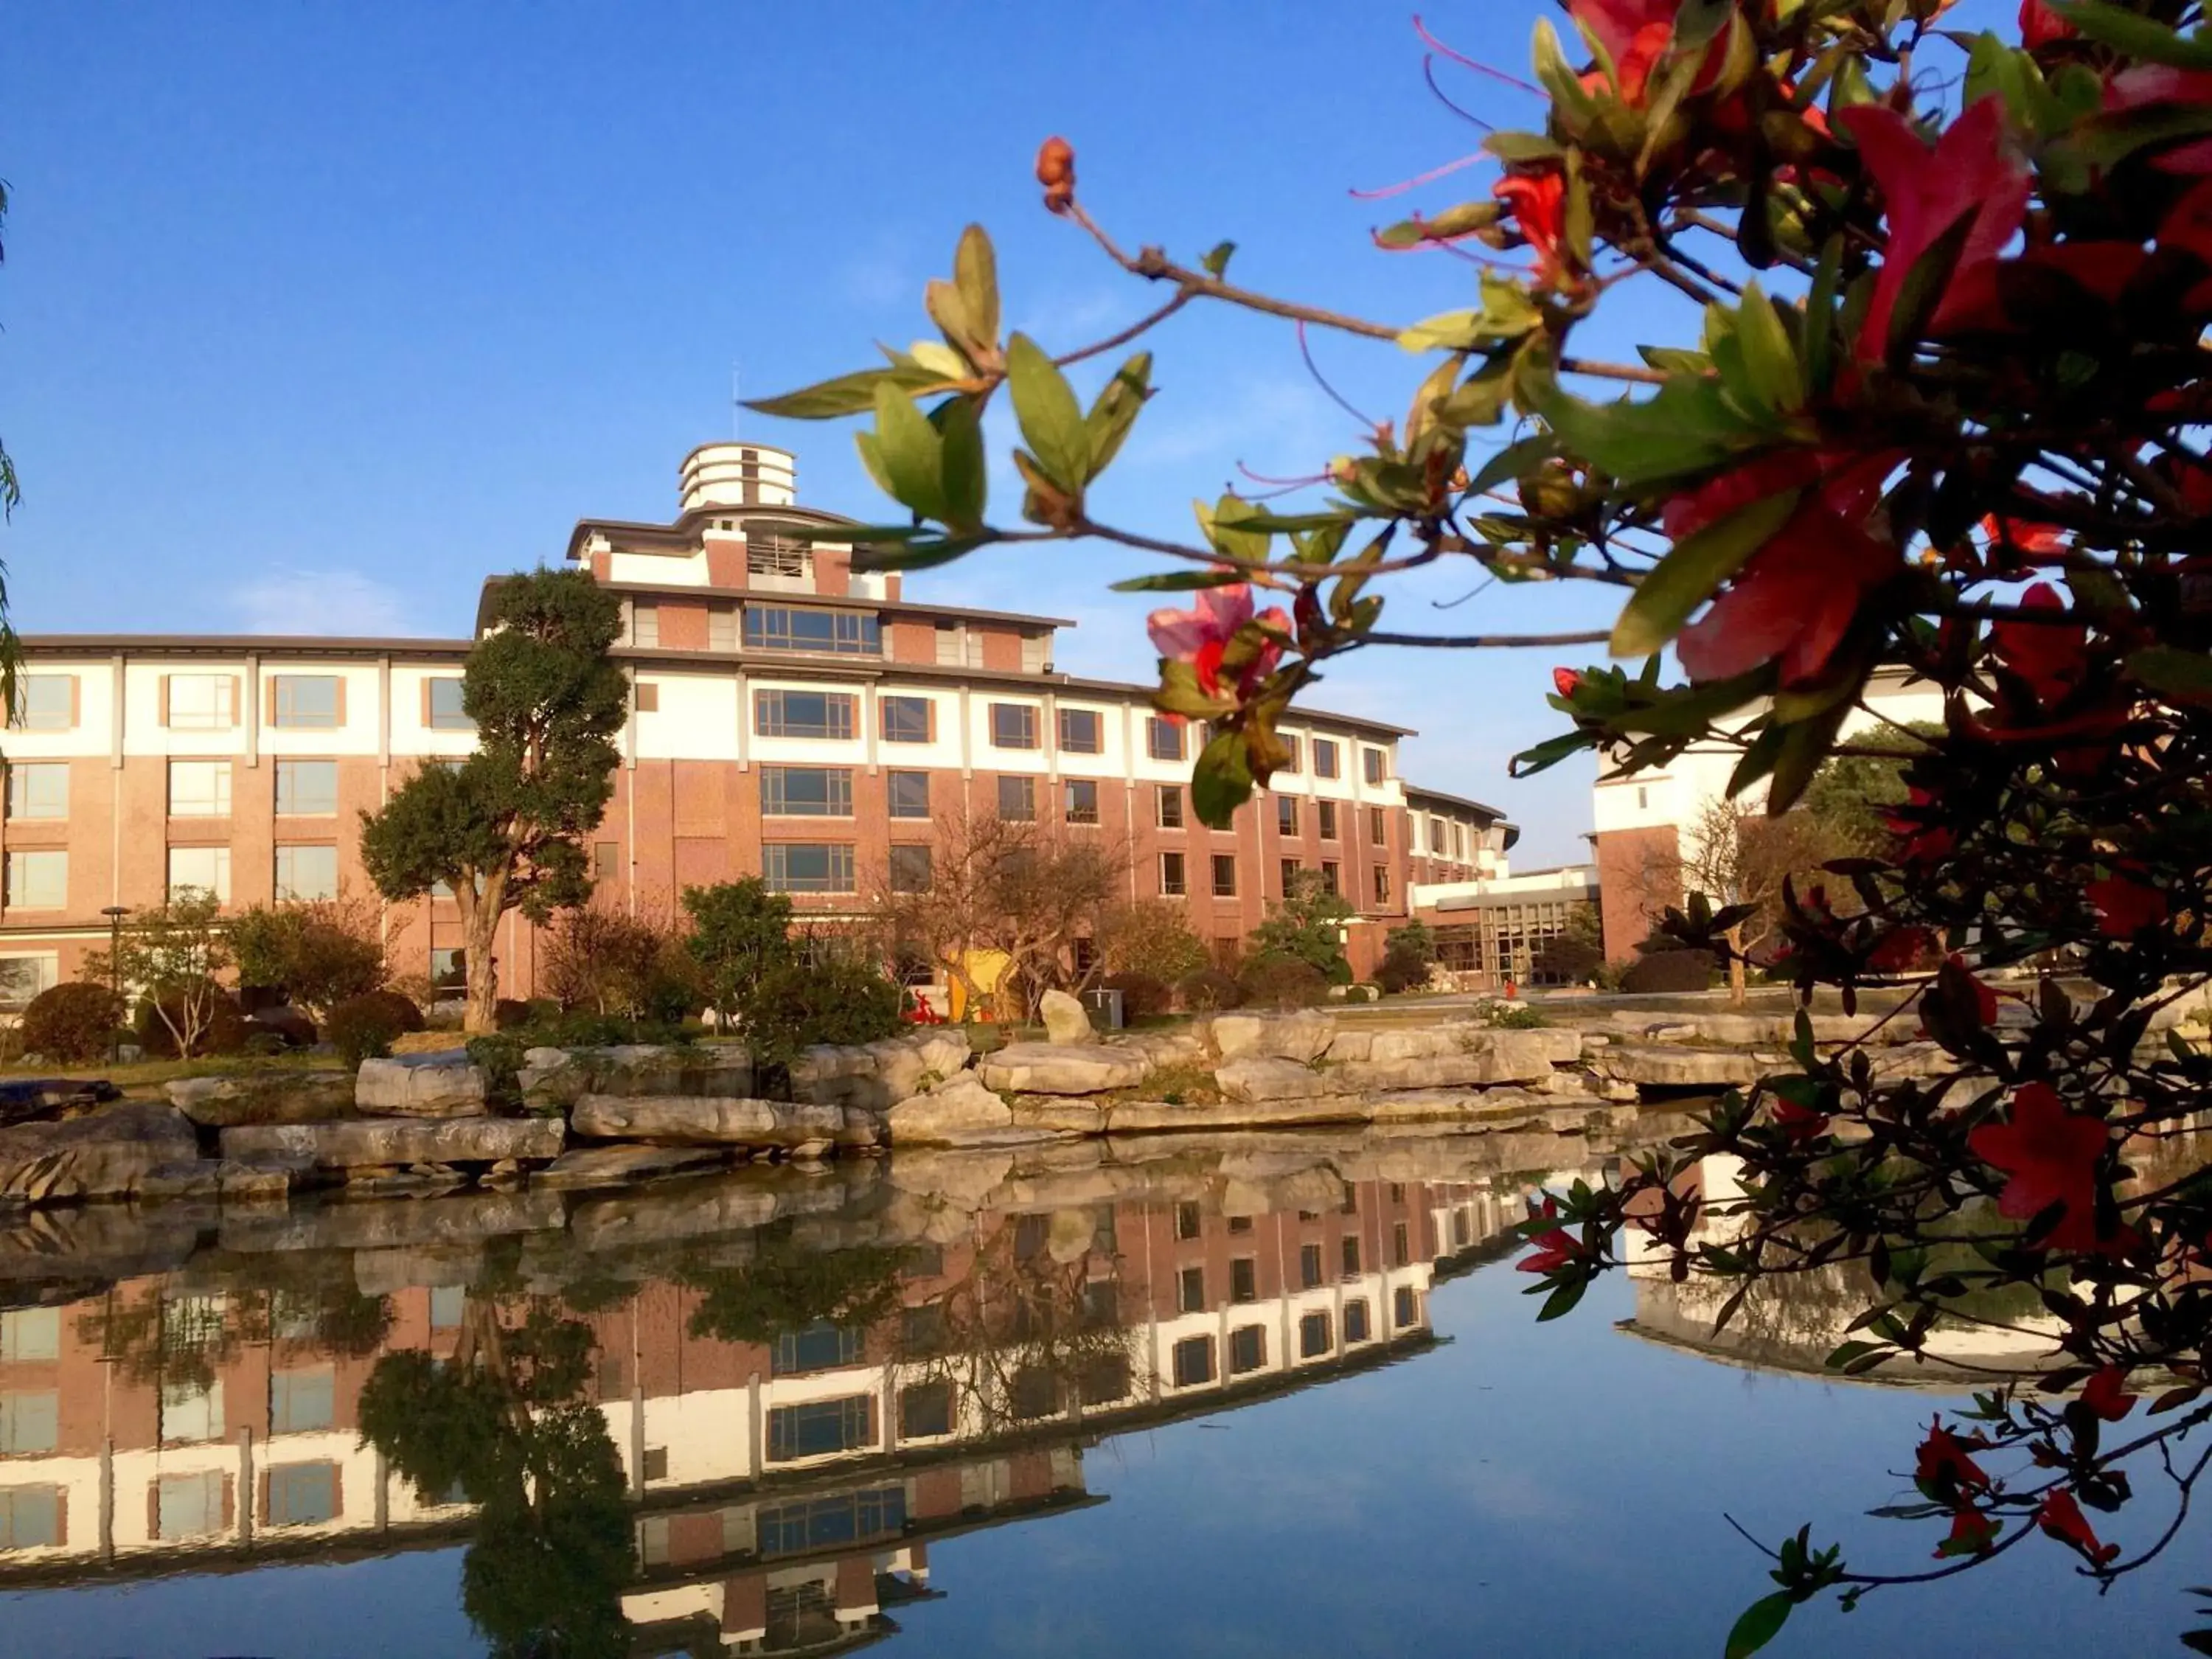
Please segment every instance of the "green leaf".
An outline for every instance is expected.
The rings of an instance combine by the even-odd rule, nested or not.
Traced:
[[[1513,357],[1502,353],[1489,359],[1456,388],[1434,405],[1433,415],[1437,425],[1459,433],[1472,426],[1497,425],[1512,393]]]
[[[855,548],[852,561],[853,569],[864,572],[908,571],[929,568],[951,562],[992,539],[987,536],[919,538],[901,548]]]
[[[1401,331],[1396,338],[1402,349],[1416,353],[1431,349],[1466,350],[1521,338],[1540,325],[1543,315],[1527,289],[1510,279],[1486,271],[1481,279],[1482,307],[1437,314]]]
[[[1346,511],[1328,511],[1294,514],[1280,514],[1256,508],[1235,521],[1241,528],[1273,534],[1280,533],[1297,534],[1349,525],[1355,520]]]
[[[1575,398],[1556,385],[1527,386],[1544,419],[1552,425],[1567,447],[1625,485],[1645,483],[1712,469],[1741,448],[1772,439],[1775,433],[1729,406],[1720,384],[1711,380],[1670,379],[1652,399],[1596,404]]]
[[[936,428],[904,393],[888,384],[878,384],[875,393],[875,447],[890,494],[923,518],[944,520],[948,514],[942,483],[944,444]]]
[[[1269,556],[1270,532],[1255,527],[1255,522],[1267,517],[1261,508],[1234,494],[1224,494],[1213,506],[1195,501],[1194,507],[1201,528],[1210,544],[1228,557],[1249,562],[1262,562]]]
[[[787,393],[763,398],[744,400],[744,407],[768,416],[796,419],[825,419],[860,413],[872,407],[878,384],[904,384],[912,391],[939,382],[940,378],[933,374],[872,368],[837,377]]]
[[[1150,351],[1140,351],[1133,355],[1102,388],[1085,419],[1089,461],[1085,483],[1095,478],[1105,471],[1122,445],[1144,402],[1150,396],[1149,376],[1152,359]]]
[[[2151,690],[2181,702],[2195,704],[2212,703],[2212,656],[2170,646],[2156,646],[2136,650],[2127,657],[2124,669],[2130,678]]]
[[[801,541],[828,541],[858,544],[865,543],[909,541],[934,534],[928,527],[916,525],[890,526],[866,526],[836,523],[810,524],[779,523],[776,527],[777,535]]]
[[[1579,731],[1555,737],[1512,757],[1509,763],[1509,775],[1515,778],[1525,777],[1544,770],[1595,746],[1595,738]]]
[[[1131,578],[1109,584],[1109,591],[1127,592],[1199,591],[1244,581],[1244,574],[1231,568],[1204,570],[1183,570]]]
[[[1516,481],[1558,454],[1558,444],[1550,434],[1538,434],[1521,439],[1494,453],[1471,477],[1467,494],[1477,496],[1509,481]]]
[[[1762,404],[1779,413],[1795,412],[1804,404],[1806,395],[1804,376],[1785,326],[1755,279],[1747,285],[1738,307],[1736,335],[1753,389]]]
[[[2047,0],[2050,9],[2089,39],[2146,61],[2185,70],[2212,70],[2212,45],[2201,39],[2186,39],[2161,24],[2105,0]]]
[[[1788,1592],[1777,1591],[1755,1601],[1742,1613],[1728,1635],[1724,1659],[1747,1659],[1768,1645],[1784,1627],[1795,1604]]]
[[[1638,347],[1638,354],[1647,365],[1672,375],[1702,376],[1711,373],[1714,367],[1710,356],[1703,351],[1650,345]]]
[[[981,332],[969,312],[964,296],[954,283],[941,278],[932,278],[924,285],[925,310],[943,332],[949,345],[960,352],[964,358],[972,359],[981,349]]]
[[[979,404],[975,398],[962,397],[947,400],[939,413],[942,446],[942,491],[945,504],[945,521],[957,531],[972,532],[982,526],[988,494],[988,471]]]
[[[2141,149],[2212,133],[2212,107],[2200,103],[2154,106],[2117,112],[2083,123],[2070,142],[2087,164],[2099,168],[2111,168]]]
[[[1218,243],[1206,254],[1201,261],[1201,267],[1209,275],[1218,280],[1223,276],[1237,245],[1232,240],[1224,240]]]
[[[1234,811],[1249,798],[1254,786],[1244,739],[1240,732],[1224,731],[1217,734],[1200,753],[1193,772],[1192,802],[1200,821],[1213,829],[1229,829]]]
[[[1825,392],[1831,385],[1835,361],[1836,323],[1836,299],[1840,280],[1843,239],[1838,233],[1824,244],[1806,301],[1804,314],[1805,376],[1814,392]]]
[[[1194,719],[1209,719],[1231,711],[1234,704],[1229,700],[1206,692],[1198,684],[1195,668],[1189,662],[1163,659],[1160,665],[1161,684],[1152,699],[1154,705],[1164,712]]]
[[[1012,337],[1007,354],[1009,389],[1023,435],[1044,475],[1070,496],[1078,496],[1091,474],[1089,440],[1082,411],[1073,391],[1057,367],[1028,336],[1018,332]]]
[[[1966,243],[1977,222],[1976,203],[1972,203],[1913,261],[1899,289],[1888,321],[1886,351],[1888,362],[1899,367],[1914,353],[1948,289]]]
[[[1000,302],[994,246],[981,226],[971,223],[964,230],[957,248],[954,264],[954,283],[979,343],[988,347],[996,343],[1000,326]]]
[[[1796,803],[1831,752],[1842,724],[1850,710],[1851,698],[1844,697],[1829,709],[1813,717],[1780,728],[1784,733],[1769,785],[1766,809],[1769,817],[1778,817]]]
[[[1537,1316],[1537,1322],[1546,1322],[1563,1316],[1572,1310],[1583,1297],[1589,1282],[1586,1279],[1577,1278],[1559,1284],[1551,1291]]]
[[[1508,131],[1491,133],[1484,141],[1482,148],[1505,163],[1544,161],[1562,159],[1565,152],[1559,143],[1540,134]]]
[[[1796,509],[1801,492],[1790,491],[1754,502],[1706,526],[1674,544],[1656,567],[1644,575],[1624,607],[1613,634],[1609,649],[1616,658],[1643,657],[1661,649],[1675,637],[1697,608],[1707,599],[1786,523]]]

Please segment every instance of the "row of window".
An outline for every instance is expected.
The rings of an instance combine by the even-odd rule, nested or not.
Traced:
[[[233,811],[233,763],[227,760],[178,760],[167,763],[166,794],[167,813],[171,817],[228,817]],[[16,762],[7,766],[6,817],[20,820],[60,820],[69,817],[70,763],[66,762]],[[273,763],[276,813],[286,817],[335,816],[338,810],[338,775],[337,761],[279,759]]]
[[[1171,1351],[1171,1379],[1176,1388],[1190,1388],[1217,1380],[1218,1340],[1209,1334],[1177,1340]],[[1228,1374],[1234,1376],[1261,1370],[1267,1364],[1267,1327],[1254,1324],[1232,1328],[1228,1336]],[[1324,1309],[1301,1315],[1297,1326],[1298,1357],[1304,1360],[1324,1357],[1336,1350],[1332,1315]],[[1370,1310],[1364,1297],[1346,1301],[1343,1306],[1343,1343],[1346,1347],[1374,1340]],[[1401,1287],[1395,1292],[1394,1316],[1401,1330],[1414,1324],[1419,1317],[1419,1297],[1412,1287]]]
[[[1182,1267],[1177,1277],[1177,1309],[1184,1313],[1206,1311],[1210,1305],[1206,1294],[1206,1269],[1201,1264]],[[1257,1258],[1242,1255],[1231,1259],[1231,1301],[1238,1304],[1258,1300]],[[1309,1242],[1300,1248],[1300,1288],[1316,1289],[1324,1282],[1325,1258],[1322,1244]],[[1341,1277],[1356,1279],[1362,1273],[1361,1242],[1358,1235],[1347,1235],[1340,1241]]]
[[[161,720],[167,729],[184,731],[232,730],[240,723],[241,677],[227,673],[193,672],[163,675],[161,684]],[[345,679],[335,674],[277,674],[270,676],[267,725],[280,729],[337,729],[346,724]],[[64,732],[77,726],[82,708],[76,675],[64,673],[30,673],[20,677],[9,724],[15,730]],[[426,679],[422,716],[430,729],[465,731],[475,729],[464,707],[462,678],[441,675]]]
[[[155,1537],[164,1541],[190,1540],[222,1531],[232,1525],[231,1478],[220,1470],[162,1475],[155,1483],[149,1506]],[[324,1524],[337,1518],[339,1511],[339,1469],[334,1462],[274,1465],[265,1472],[266,1486],[258,1522],[272,1526]],[[66,1542],[66,1490],[58,1486],[0,1486],[0,1550],[59,1547]]]
[[[68,851],[57,848],[24,848],[8,851],[4,860],[4,903],[10,908],[61,909],[68,907]],[[339,890],[337,848],[331,843],[280,844],[274,849],[273,878],[275,896],[280,902],[335,899]],[[233,852],[226,846],[173,846],[167,848],[166,878],[168,896],[174,900],[190,890],[210,894],[222,904],[231,901]]]

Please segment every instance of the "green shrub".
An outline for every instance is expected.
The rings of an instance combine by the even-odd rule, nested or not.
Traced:
[[[470,1037],[464,1045],[471,1060],[484,1070],[489,1096],[495,1103],[507,1103],[520,1097],[519,1077],[527,1048],[542,1045],[516,1030],[503,1030],[495,1034]]]
[[[872,963],[855,958],[833,956],[815,963],[795,963],[770,968],[759,980],[746,1004],[744,1034],[757,1063],[787,1065],[803,1048],[817,1044],[861,1044],[895,1036],[902,1028],[902,988]]]
[[[392,1004],[406,1000],[385,992],[373,992],[343,1000],[331,1009],[323,1025],[323,1038],[333,1045],[346,1065],[356,1068],[366,1059],[388,1055],[392,1040],[407,1030],[420,1029],[420,1012],[414,1011],[416,1023],[412,1027],[403,1024]]]
[[[1316,1006],[1328,1000],[1329,977],[1313,964],[1293,957],[1271,953],[1256,956],[1246,963],[1240,980],[1248,1005],[1285,1009]]]
[[[123,1003],[106,985],[79,981],[58,984],[38,994],[27,1007],[20,1024],[23,1052],[36,1053],[56,1063],[75,1064],[97,1060],[107,1054],[115,1028],[123,1022]]]
[[[1100,981],[1101,988],[1121,992],[1125,1021],[1167,1014],[1172,1005],[1172,994],[1167,984],[1149,975],[1139,973],[1120,973],[1109,975]]]
[[[1245,1000],[1244,989],[1235,977],[1214,967],[1206,967],[1184,977],[1175,988],[1183,1008],[1194,1012],[1228,1011],[1241,1006]]]
[[[1708,951],[1656,951],[1644,955],[1627,967],[1621,977],[1621,990],[1634,994],[1674,992],[1702,991],[1711,988],[1715,976],[1715,961]]]
[[[344,1000],[341,1006],[356,1006],[378,1008],[393,1036],[426,1030],[425,1017],[420,1006],[408,996],[393,988],[374,990]],[[324,1040],[334,1042],[337,1040],[325,1029]]]
[[[531,1024],[537,1018],[536,1004],[514,999],[501,998],[495,1000],[494,1016],[495,1027],[501,1032]]]
[[[1394,946],[1386,954],[1376,972],[1376,981],[1383,992],[1393,994],[1426,988],[1430,981],[1430,967],[1428,960]]]
[[[1349,1003],[1368,1004],[1379,1001],[1382,994],[1382,987],[1373,982],[1356,982],[1344,988],[1343,1001]]]
[[[1541,1012],[1532,1006],[1510,1007],[1496,1002],[1484,1006],[1483,1018],[1487,1024],[1494,1028],[1515,1030],[1547,1028],[1550,1024],[1549,1018]]]

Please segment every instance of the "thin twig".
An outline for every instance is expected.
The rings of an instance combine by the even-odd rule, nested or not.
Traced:
[[[1194,295],[1187,289],[1178,292],[1164,304],[1123,330],[1096,343],[1054,359],[1055,366],[1062,368],[1111,349],[1137,337],[1164,320],[1188,303]]]
[[[1536,648],[1602,644],[1611,638],[1609,632],[1601,630],[1540,635],[1477,635],[1433,636],[1372,631],[1361,636],[1364,644],[1402,647],[1464,649],[1498,649]]]

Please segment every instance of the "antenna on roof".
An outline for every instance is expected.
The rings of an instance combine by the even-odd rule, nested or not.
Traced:
[[[733,441],[740,437],[739,422],[741,411],[740,392],[741,372],[739,362],[733,359],[731,372],[732,436]]]

